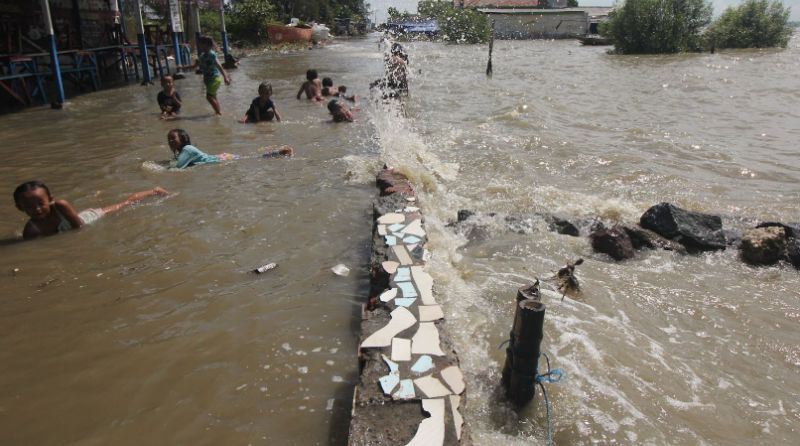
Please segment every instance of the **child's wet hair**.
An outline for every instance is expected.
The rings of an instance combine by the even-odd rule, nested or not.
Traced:
[[[209,36],[201,36],[199,39],[199,43],[202,45],[206,45],[210,48],[214,48],[215,44],[213,38]]]
[[[21,184],[14,190],[13,195],[14,201],[17,208],[21,207],[20,201],[24,193],[30,191],[41,188],[46,191],[49,199],[52,200],[52,196],[50,191],[48,187],[41,181],[33,180]]]
[[[162,75],[160,79],[160,82],[163,84],[165,81],[170,80],[174,80],[172,76],[170,75]]]
[[[190,138],[188,133],[184,129],[176,128],[168,131],[168,136],[174,133],[178,135],[180,142],[180,146],[181,150],[184,146],[191,144]]]
[[[263,82],[259,84],[258,91],[259,95],[262,94],[262,91],[266,91],[270,96],[273,94],[273,91],[271,83]]]
[[[332,99],[327,105],[327,107],[330,113],[333,114],[337,111],[339,107],[339,103],[336,99]]]
[[[333,82],[331,78],[330,77],[326,77],[322,79],[322,86],[325,87],[331,87],[333,86]]]
[[[309,69],[306,74],[307,80],[311,81],[318,78],[318,74],[316,70],[314,69]]]
[[[340,85],[338,88],[338,92],[342,93],[346,93],[347,89],[347,87],[343,85]]]

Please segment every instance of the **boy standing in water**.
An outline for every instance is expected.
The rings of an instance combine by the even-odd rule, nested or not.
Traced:
[[[161,110],[161,119],[173,118],[177,116],[182,105],[180,96],[174,87],[174,81],[172,77],[173,76],[165,75],[161,77],[162,90],[157,96],[157,101]]]
[[[214,43],[212,37],[204,36],[199,39],[199,48],[201,52],[194,65],[184,67],[193,69],[198,67],[202,73],[204,82],[206,89],[206,98],[214,110],[217,116],[221,116],[221,106],[216,96],[223,79],[226,85],[230,85],[230,79],[224,68],[217,59],[217,53],[213,51]]]
[[[305,92],[307,99],[317,101],[322,101],[321,93],[322,87],[317,71],[313,69],[309,69],[306,74],[307,79],[301,86],[297,94],[298,101]]]

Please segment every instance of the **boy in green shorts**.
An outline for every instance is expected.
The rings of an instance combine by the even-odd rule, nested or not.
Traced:
[[[199,44],[200,54],[194,65],[185,67],[193,69],[198,67],[203,75],[203,79],[206,89],[206,98],[213,108],[217,116],[221,116],[221,109],[220,104],[216,96],[218,90],[224,79],[225,85],[230,85],[230,79],[223,67],[217,59],[217,55],[213,50],[215,46],[212,37],[204,36],[199,39]]]

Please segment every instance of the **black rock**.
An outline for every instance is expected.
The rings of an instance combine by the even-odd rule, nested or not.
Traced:
[[[784,228],[786,237],[793,238],[800,238],[800,224],[796,223],[792,223],[786,224],[779,222],[762,222],[757,225],[756,228],[776,227],[775,226]]]
[[[621,225],[631,240],[634,249],[660,249],[678,252],[682,254],[686,253],[686,248],[680,244],[665,238],[653,231],[636,226],[630,225]]]
[[[787,240],[786,256],[786,260],[790,262],[795,268],[800,269],[800,238],[792,237]]]
[[[577,226],[564,218],[554,215],[546,215],[544,220],[548,223],[548,228],[552,231],[554,231],[560,234],[572,236],[577,237],[581,234]]]
[[[647,210],[640,218],[640,224],[643,228],[652,230],[662,236],[682,244],[690,251],[700,251],[721,250],[726,248],[726,242],[722,227],[722,222],[719,216],[689,211],[677,207],[669,203],[664,202],[656,205]]]
[[[634,249],[630,238],[625,230],[619,226],[615,226],[609,229],[603,227],[599,228],[590,234],[590,239],[593,249],[598,252],[607,254],[616,260],[624,260],[634,257]]]
[[[461,222],[466,220],[470,217],[476,214],[475,213],[474,211],[468,210],[463,209],[458,211],[457,216],[457,222]]]
[[[786,252],[787,242],[784,228],[780,226],[770,226],[768,227],[751,229],[742,236],[740,248],[741,257],[746,262],[752,265],[772,265],[776,263],[781,259],[785,257]]]

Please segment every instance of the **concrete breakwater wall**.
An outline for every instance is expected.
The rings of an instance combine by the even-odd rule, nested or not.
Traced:
[[[406,177],[390,169],[384,169],[376,176],[380,195],[374,203],[373,246],[370,261],[370,293],[362,312],[359,358],[360,379],[354,391],[349,440],[351,446],[378,445],[472,445],[461,414],[465,403],[465,385],[453,344],[445,328],[444,314],[433,293],[433,280],[425,270],[429,254],[425,247],[427,236],[414,190]]]

